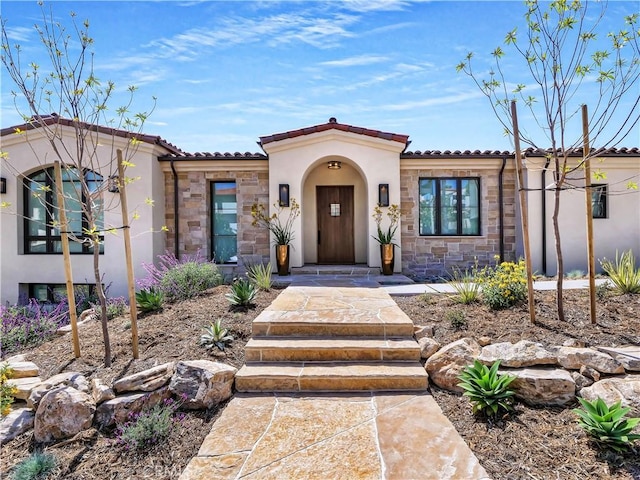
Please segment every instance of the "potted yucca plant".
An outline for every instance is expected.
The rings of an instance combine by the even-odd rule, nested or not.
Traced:
[[[383,211],[381,205],[375,205],[373,217],[377,227],[377,233],[373,238],[380,244],[381,260],[381,267],[383,275],[392,275],[394,268],[394,250],[396,245],[393,241],[398,225],[400,217],[400,210],[398,205],[394,204],[389,206],[386,213],[389,220],[389,225],[386,230],[382,228]]]

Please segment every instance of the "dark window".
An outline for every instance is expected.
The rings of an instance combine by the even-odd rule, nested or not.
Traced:
[[[24,224],[25,254],[62,254],[61,234],[58,221],[59,217],[53,167],[38,171],[24,179]],[[69,238],[70,252],[76,254],[89,254],[93,251],[89,240],[85,241],[84,231],[89,230],[89,226],[81,207],[88,202],[86,198],[82,193],[81,184],[76,168],[62,169],[62,188],[64,196],[65,210],[69,229],[72,234]],[[92,192],[96,191],[102,183],[102,176],[88,170],[84,175],[84,181]],[[98,230],[103,228],[103,216],[101,200],[92,200],[100,203],[96,206],[101,211],[96,221]],[[100,253],[104,253],[103,237],[101,236]]]
[[[236,182],[212,182],[212,246],[213,258],[216,263],[237,263],[237,215]]]
[[[592,184],[591,194],[592,210],[592,218],[607,218],[607,184]]]
[[[476,178],[422,178],[419,182],[419,229],[420,235],[480,235],[480,180]]]
[[[28,284],[28,297],[43,303],[58,303],[67,298],[66,284]],[[91,284],[75,284],[74,289],[76,302],[79,306],[82,302],[87,304],[92,300],[95,295],[95,285]]]

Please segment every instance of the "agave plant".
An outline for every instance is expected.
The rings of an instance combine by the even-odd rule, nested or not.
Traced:
[[[228,334],[228,329],[222,327],[220,318],[215,323],[213,322],[207,327],[203,327],[204,332],[200,338],[200,345],[208,349],[216,347],[223,352],[227,344],[233,340],[233,336]]]
[[[246,307],[252,303],[258,292],[252,282],[245,278],[239,278],[234,281],[231,286],[231,292],[225,295],[233,307]]]
[[[640,439],[640,435],[631,433],[634,428],[640,423],[640,418],[623,418],[629,411],[631,407],[621,407],[620,400],[609,408],[601,397],[591,402],[583,398],[577,398],[582,405],[582,409],[575,409],[572,411],[580,417],[578,423],[597,443],[621,453],[630,448],[633,441]]]
[[[164,297],[163,293],[159,290],[152,287],[141,290],[135,294],[137,304],[141,311],[145,313],[157,311],[161,310],[163,305]]]
[[[513,404],[515,392],[508,387],[515,380],[515,376],[498,374],[498,370],[500,363],[499,359],[490,368],[474,359],[474,364],[466,367],[458,377],[461,381],[457,384],[465,391],[463,395],[468,396],[472,404],[474,414],[483,413],[494,418],[503,411],[507,412],[513,410]]]

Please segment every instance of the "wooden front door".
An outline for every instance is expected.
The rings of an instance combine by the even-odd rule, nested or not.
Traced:
[[[318,232],[317,236],[318,248],[318,264],[355,264],[354,241],[354,186],[316,186],[316,193]]]

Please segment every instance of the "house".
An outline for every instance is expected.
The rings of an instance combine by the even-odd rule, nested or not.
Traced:
[[[133,162],[144,175],[128,189],[129,205],[143,205],[145,197],[156,199],[151,213],[133,224],[135,276],[145,276],[140,265],[168,249],[177,256],[200,253],[232,270],[248,259],[276,262],[269,232],[253,224],[250,207],[254,204],[273,205],[281,200],[280,193],[299,202],[302,214],[295,220],[290,266],[295,267],[312,264],[357,264],[380,267],[380,248],[373,235],[377,232],[372,210],[379,202],[400,205],[401,217],[396,237],[395,270],[417,279],[433,279],[447,274],[453,266],[463,268],[495,262],[495,257],[512,261],[523,255],[514,153],[505,151],[409,151],[409,136],[347,125],[332,118],[326,123],[259,138],[262,153],[186,153],[158,137],[143,136]],[[48,145],[37,137],[37,129],[29,131],[29,143],[12,128],[2,129],[3,151],[21,167],[13,176],[2,170],[8,188],[1,198],[15,205],[17,215],[1,214],[2,250],[2,301],[14,302],[20,293],[34,292],[33,285],[65,283],[61,257],[57,252],[30,252],[27,247],[29,221],[19,215],[30,216],[24,181],[44,166],[33,158],[34,143],[42,159]],[[615,257],[616,250],[640,250],[640,194],[625,187],[628,180],[640,180],[640,149],[609,149],[600,168],[608,173],[593,194],[596,258]],[[543,152],[526,151],[523,159],[533,268],[539,273],[555,274],[554,237],[552,231],[553,191],[547,188],[553,179]],[[561,219],[565,270],[586,269],[586,208],[584,188],[563,192]],[[112,284],[111,295],[123,295],[126,289],[121,237],[105,235],[105,283]],[[74,280],[81,284],[91,278],[90,256],[74,255]],[[105,212],[105,223],[117,223],[116,213]],[[167,233],[145,233],[166,226]],[[580,188],[579,177],[571,184]],[[117,140],[127,143],[124,133]],[[104,179],[111,172],[98,172]]]

